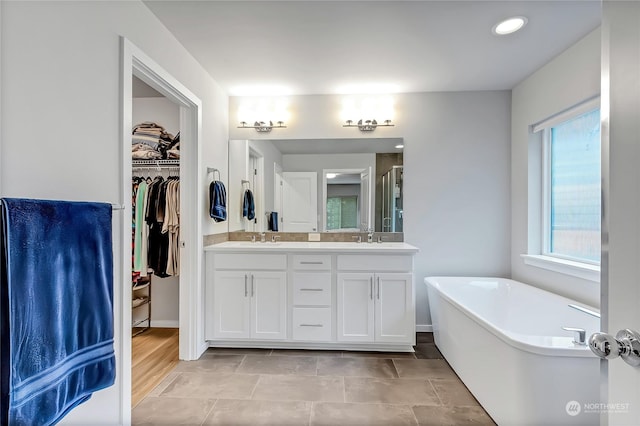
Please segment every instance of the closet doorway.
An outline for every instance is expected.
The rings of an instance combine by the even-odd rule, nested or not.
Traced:
[[[122,278],[123,288],[114,294],[121,301],[118,321],[122,342],[121,379],[123,412],[122,424],[130,424],[130,411],[125,408],[137,404],[152,387],[152,382],[160,382],[179,360],[196,360],[206,347],[200,328],[202,312],[202,227],[199,215],[203,208],[203,200],[198,191],[203,181],[200,152],[202,102],[178,81],[126,39],[122,38],[122,148],[122,189],[125,202],[125,220],[122,232]],[[165,267],[159,267],[149,250],[148,266],[152,267],[151,284],[141,289],[133,289],[135,260],[135,225],[133,187],[133,176],[141,177],[149,186],[156,178],[179,183],[179,196],[177,200],[174,186],[174,205],[179,213],[179,235],[170,236],[170,246],[176,249],[161,252]],[[147,137],[169,132],[173,138],[163,135],[172,142],[179,131],[180,137],[179,149],[170,143],[160,150],[162,159],[151,153],[147,170],[133,160],[133,127],[144,122],[156,123],[141,125],[140,143],[144,144]],[[133,383],[132,369],[141,364],[144,371],[136,371],[135,375],[149,390],[144,389]],[[149,225],[147,237],[159,235]],[[155,211],[163,219],[170,211]],[[173,253],[174,264],[167,258],[168,253]],[[148,209],[137,209],[145,212],[145,223],[148,218]],[[167,155],[166,149],[174,149],[174,155]],[[171,192],[168,185],[165,189],[165,197]],[[132,355],[132,345],[136,350],[136,360]],[[177,150],[180,161],[173,161]],[[138,308],[143,313],[131,313]],[[134,82],[137,95],[134,99]],[[131,336],[143,330],[137,337]],[[156,371],[148,367],[159,367]]]
[[[132,135],[132,193],[133,227],[132,238],[134,250],[132,284],[132,407],[144,398],[178,364],[179,330],[179,250],[178,243],[180,208],[179,204],[180,182],[180,107],[137,77],[133,76],[132,87],[132,121],[134,125]]]

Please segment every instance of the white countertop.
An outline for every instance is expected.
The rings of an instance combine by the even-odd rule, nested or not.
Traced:
[[[204,247],[205,251],[224,252],[245,252],[249,251],[262,252],[294,252],[298,251],[332,253],[406,253],[415,253],[420,250],[416,247],[403,242],[364,243],[348,242],[273,242],[257,242],[253,243],[249,241],[229,241],[223,243],[206,246]]]

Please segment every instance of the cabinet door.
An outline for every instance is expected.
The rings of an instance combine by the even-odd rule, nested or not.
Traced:
[[[413,343],[415,336],[415,317],[413,305],[413,285],[412,274],[406,273],[380,273],[375,275],[375,338],[376,342]]]
[[[250,337],[250,327],[251,301],[249,291],[249,281],[250,277],[247,273],[235,271],[216,271],[214,274],[214,281],[213,285],[214,293],[214,306],[213,315],[214,337],[222,339],[233,338],[246,338]]]
[[[268,339],[283,340],[287,338],[286,325],[287,300],[286,291],[286,272],[250,272],[250,279],[251,309],[252,313],[251,338],[260,339]]]
[[[374,297],[373,287],[374,275],[367,273],[339,273],[337,276],[337,341],[370,342],[374,341]]]

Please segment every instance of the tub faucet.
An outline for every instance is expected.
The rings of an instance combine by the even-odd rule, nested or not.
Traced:
[[[562,329],[568,331],[574,332],[575,334],[574,338],[573,343],[580,345],[586,345],[586,333],[585,329],[572,327],[567,327],[563,326]]]
[[[356,235],[358,236],[352,236],[352,237],[357,243],[361,243],[362,239],[360,235]]]
[[[374,234],[372,229],[370,228],[366,231],[368,232],[367,237],[367,242],[369,243],[373,243],[373,238]]]
[[[271,240],[272,243],[276,243],[281,237],[276,235],[272,235]]]

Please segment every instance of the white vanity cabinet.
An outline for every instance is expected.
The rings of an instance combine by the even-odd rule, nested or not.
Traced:
[[[370,244],[344,243],[305,243],[285,242],[276,244],[260,243],[227,242],[206,248],[205,337],[210,346],[294,348],[347,350],[411,351],[415,341],[415,302],[413,276],[413,256],[417,249],[405,243]]]
[[[206,339],[242,339],[283,340],[287,338],[287,300],[286,255],[247,255],[222,253],[216,255],[210,254],[207,259],[207,269],[212,278],[206,294],[212,298],[212,309],[206,309],[207,323],[205,329]]]
[[[296,341],[319,342],[328,342],[332,340],[332,264],[330,255],[315,255],[293,254],[292,259],[292,269],[291,273],[292,279],[292,340]]]
[[[412,257],[395,255],[385,256],[342,255],[337,257],[337,337],[339,341],[352,342],[413,343],[415,338],[415,316],[412,265]],[[374,272],[349,272],[351,271],[376,271]]]

